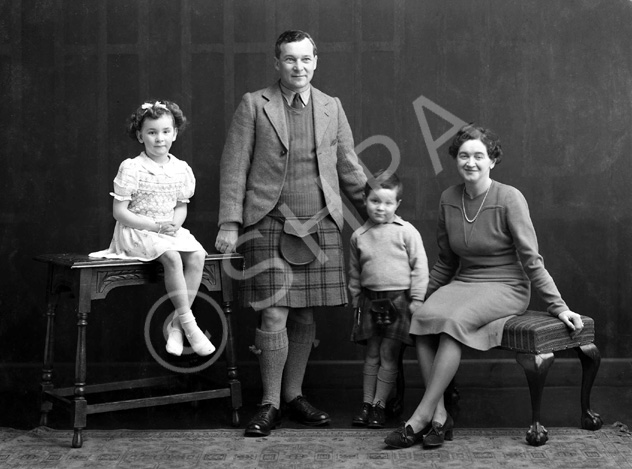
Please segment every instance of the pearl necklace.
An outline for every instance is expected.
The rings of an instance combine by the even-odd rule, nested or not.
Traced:
[[[467,222],[471,224],[474,223],[480,213],[483,206],[493,183],[493,181],[492,181],[489,186],[486,192],[482,202],[478,210],[473,218],[474,219],[469,219],[466,212],[464,201],[465,189],[465,185],[464,185],[462,193],[462,209],[464,218]]]

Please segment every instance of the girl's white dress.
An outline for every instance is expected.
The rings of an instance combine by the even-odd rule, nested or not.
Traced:
[[[195,178],[189,165],[170,154],[168,163],[161,167],[143,152],[138,157],[127,159],[122,162],[114,182],[114,192],[109,194],[118,200],[130,202],[127,209],[139,216],[147,218],[155,222],[172,222],[174,214],[174,210],[178,202],[188,203],[195,191]],[[188,230],[181,227],[174,236],[146,230],[135,229],[124,225],[117,221],[110,247],[106,250],[90,253],[90,257],[133,259],[144,261],[154,260],[167,251],[191,252],[205,249]]]

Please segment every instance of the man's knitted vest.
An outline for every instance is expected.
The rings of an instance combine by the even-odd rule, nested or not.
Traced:
[[[288,127],[290,145],[287,172],[280,199],[272,214],[282,216],[279,209],[279,205],[286,204],[296,217],[310,217],[316,213],[325,206],[324,194],[318,184],[319,175],[316,154],[312,99],[310,99],[307,105],[301,109],[295,109],[286,104],[285,110]]]

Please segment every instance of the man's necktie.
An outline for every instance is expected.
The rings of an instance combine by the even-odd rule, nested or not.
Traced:
[[[303,108],[303,104],[300,96],[299,93],[295,93],[292,103],[292,107],[297,109],[301,109]]]

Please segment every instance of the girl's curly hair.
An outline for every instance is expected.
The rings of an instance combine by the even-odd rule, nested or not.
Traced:
[[[148,100],[142,104],[129,116],[126,130],[129,136],[135,141],[137,141],[137,132],[142,130],[143,123],[146,118],[157,119],[166,114],[171,115],[173,119],[174,128],[178,130],[178,132],[182,132],[187,125],[187,119],[178,105],[173,102],[165,100]]]

